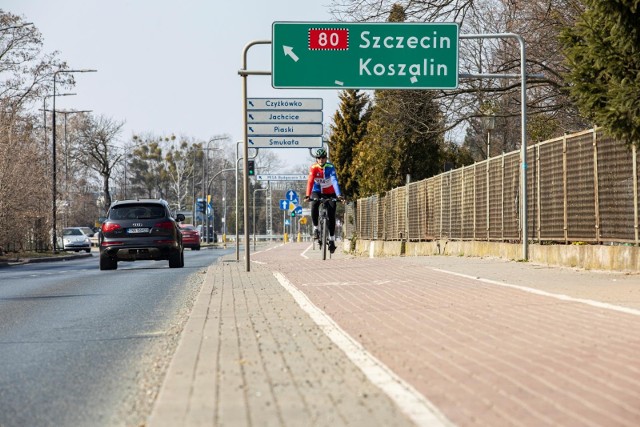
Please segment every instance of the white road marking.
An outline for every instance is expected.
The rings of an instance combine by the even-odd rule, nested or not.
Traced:
[[[300,256],[301,256],[306,259],[310,259],[309,258],[306,254],[308,251],[312,249],[313,245],[314,244],[310,244],[301,254],[300,252]]]
[[[523,291],[534,294],[553,298],[564,301],[580,303],[596,307],[620,312],[633,315],[640,316],[640,310],[588,299],[581,298],[577,298],[562,294],[558,294],[537,289],[524,286],[511,284],[490,279],[483,278],[432,267],[426,267],[436,271],[442,272],[462,277],[480,281],[486,283]]]
[[[288,279],[278,272],[272,273],[280,283],[293,297],[299,305],[337,346],[342,349],[349,358],[366,376],[370,381],[390,397],[398,406],[416,425],[435,427],[453,425],[435,406],[414,388],[399,377],[385,365],[366,350],[342,329],[325,313],[313,304],[304,293],[298,290]]]

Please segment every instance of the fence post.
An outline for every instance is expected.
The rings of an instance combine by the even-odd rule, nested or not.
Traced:
[[[536,167],[535,180],[536,202],[536,217],[536,234],[539,244],[541,241],[541,221],[542,217],[541,212],[541,204],[540,173],[540,155],[539,144],[536,147]]]
[[[476,193],[477,187],[476,183],[477,173],[477,169],[476,167],[477,163],[474,163],[473,168],[473,239],[476,240],[476,234],[477,226],[476,219],[477,215],[476,210],[477,208],[476,203],[477,191]]]
[[[639,237],[639,227],[638,190],[638,181],[637,158],[637,149],[635,144],[632,144],[632,160],[633,180],[634,214],[634,231],[635,243],[636,245],[640,244]]]
[[[409,185],[411,181],[411,177],[410,174],[407,174],[406,177],[405,203],[405,239],[406,243],[409,239],[409,206],[410,202],[409,197],[410,192],[409,189]]]
[[[501,241],[505,242],[504,241],[504,222],[505,218],[504,207],[505,179],[505,154],[503,150],[501,158]]]
[[[443,222],[443,175],[445,174],[440,174],[440,213],[439,230],[439,234],[438,238],[440,239],[442,238]]]
[[[490,242],[490,160],[489,157],[486,161],[486,240]]]
[[[595,221],[595,232],[596,242],[600,244],[601,238],[600,227],[599,196],[598,173],[598,160],[597,137],[597,133],[595,128],[592,130],[593,134],[592,140],[593,142],[593,157],[594,179],[594,187]]]
[[[566,133],[563,136],[562,166],[563,168],[563,228],[565,244],[569,243],[568,242],[568,203],[567,164],[567,138]]]
[[[460,224],[460,240],[464,240],[465,237],[464,230],[465,232],[464,223],[465,215],[464,217],[465,207],[465,166],[463,165],[461,169],[461,210],[460,219],[461,217]]]

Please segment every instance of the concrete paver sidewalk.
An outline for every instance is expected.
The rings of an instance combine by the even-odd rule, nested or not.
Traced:
[[[387,396],[369,382],[363,373],[357,369],[297,304],[266,267],[256,264],[250,273],[244,272],[244,262],[225,261],[209,268],[203,288],[183,333],[182,339],[149,422],[148,426],[281,425],[331,425],[382,426],[411,424]]]
[[[402,396],[387,396],[382,390],[389,390],[353,361],[359,358],[344,352],[291,296],[299,293],[374,359],[380,362],[407,387],[424,397],[425,409],[434,408],[434,419],[441,425],[538,425],[627,426],[640,425],[640,280],[638,276],[583,272],[496,260],[451,257],[355,258],[337,253],[332,260],[321,261],[317,252],[308,250],[308,244],[287,244],[252,254],[251,273],[244,272],[244,263],[228,262],[213,266],[187,326],[149,425],[400,425],[424,422]]]

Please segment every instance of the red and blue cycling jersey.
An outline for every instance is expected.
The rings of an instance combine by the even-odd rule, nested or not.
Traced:
[[[341,196],[341,191],[338,182],[336,171],[334,165],[328,162],[323,165],[316,163],[310,166],[306,194],[308,197],[313,193],[317,193],[323,195],[330,195],[334,194],[337,196]]]

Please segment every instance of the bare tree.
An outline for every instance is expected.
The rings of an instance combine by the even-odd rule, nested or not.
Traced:
[[[528,87],[529,139],[535,142],[589,126],[568,96],[565,74],[567,70],[558,37],[562,29],[573,24],[583,7],[580,0],[385,0],[332,0],[331,11],[337,20],[361,22],[385,21],[395,3],[404,7],[407,22],[458,22],[461,34],[516,33],[523,37],[527,47],[527,74],[543,76],[528,79]],[[447,118],[447,130],[454,130],[460,126],[466,127],[468,136],[475,145],[482,146],[486,134],[479,119],[486,114],[488,105],[497,119],[493,133],[497,150],[509,151],[520,146],[520,83],[518,78],[510,79],[461,79],[457,90],[437,91],[437,97]],[[460,73],[520,74],[519,46],[515,40],[491,39],[460,39]]]
[[[84,114],[77,130],[78,133],[75,148],[77,155],[76,157],[79,162],[88,168],[98,173],[102,181],[103,212],[107,211],[111,203],[111,196],[109,182],[113,171],[115,167],[121,160],[124,154],[122,151],[118,150],[115,144],[116,139],[121,132],[124,122],[111,119],[104,116],[94,116],[90,114]]]
[[[46,152],[39,136],[42,129],[36,116],[30,110],[50,87],[54,70],[65,68],[65,64],[57,59],[57,52],[49,54],[43,52],[42,36],[35,26],[27,22],[23,18],[0,9],[0,253],[3,247],[10,250],[40,249],[44,250],[49,240],[47,233],[51,218],[51,193],[48,185],[42,185],[51,181],[47,174]]]

